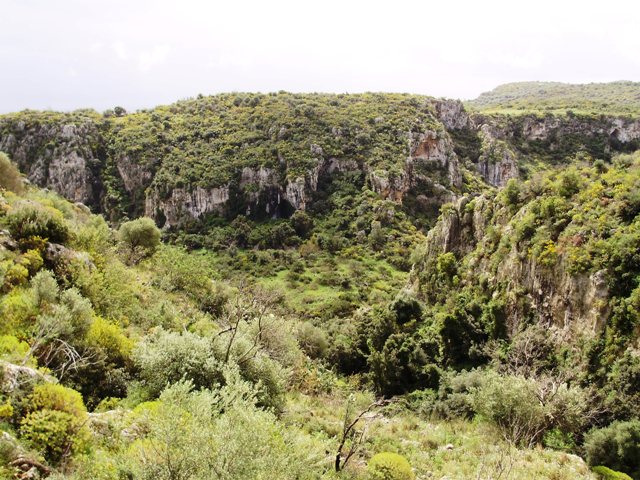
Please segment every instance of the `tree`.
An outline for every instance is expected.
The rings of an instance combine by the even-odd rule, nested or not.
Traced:
[[[585,440],[585,447],[588,463],[593,466],[603,465],[612,469],[630,474],[634,478],[640,478],[640,420],[625,422],[615,422],[605,428],[593,430],[587,436]]]
[[[359,432],[356,428],[359,422],[368,420],[371,416],[372,411],[389,403],[389,401],[383,399],[373,402],[357,415],[353,416],[353,404],[354,400],[351,396],[347,402],[340,441],[335,458],[334,467],[336,472],[342,471],[353,456],[362,445],[366,431],[363,427]]]
[[[123,223],[118,230],[118,237],[127,250],[127,255],[129,263],[136,263],[141,259],[154,253],[160,244],[160,231],[155,224],[153,220],[147,217],[142,217],[135,220]]]

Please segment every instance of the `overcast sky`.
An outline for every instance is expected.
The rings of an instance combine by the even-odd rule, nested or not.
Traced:
[[[338,0],[209,1],[203,0],[0,0],[0,113],[28,108],[69,110],[89,106],[101,111],[119,104],[130,110],[169,103],[182,98],[228,91],[360,92],[365,91],[408,92],[469,99],[502,83],[525,80],[549,80],[581,83],[618,80],[640,80],[640,1],[492,0],[460,1],[426,1],[389,0],[385,2]]]

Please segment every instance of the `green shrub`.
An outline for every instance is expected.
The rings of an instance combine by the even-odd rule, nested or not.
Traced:
[[[60,211],[50,207],[45,207],[29,202],[20,202],[7,215],[7,223],[9,230],[14,237],[19,240],[27,240],[33,237],[40,237],[51,242],[62,243],[66,242],[69,237],[69,229],[67,224]]]
[[[615,471],[610,469],[604,466],[597,466],[592,468],[592,471],[598,475],[601,480],[634,480],[630,476],[624,473]]]
[[[584,446],[588,463],[593,466],[603,465],[614,470],[624,472],[635,478],[640,478],[640,419],[626,422],[615,422],[605,428],[593,430],[586,436]]]
[[[159,401],[145,413],[147,436],[133,442],[127,453],[134,473],[130,478],[153,479],[202,479],[215,478],[221,480],[250,479],[308,479],[318,477],[311,472],[319,471],[322,454],[317,451],[319,446],[310,444],[311,440],[289,428],[284,428],[273,414],[255,406],[256,389],[236,376],[226,374],[224,386],[214,392],[207,390],[193,391],[190,382],[180,382],[166,389],[162,394]]]
[[[3,358],[9,361],[22,361],[26,356],[29,351],[29,345],[25,342],[20,340],[12,335],[0,335],[0,358]]]
[[[36,305],[42,309],[44,306],[52,304],[56,301],[59,293],[59,287],[53,273],[47,270],[44,270],[37,273],[31,280],[31,287]]]
[[[123,223],[118,230],[118,239],[125,245],[130,261],[134,263],[140,258],[151,255],[154,253],[160,244],[160,231],[153,220],[147,217],[143,217],[135,220]]]
[[[505,186],[501,192],[502,198],[506,206],[515,207],[519,204],[521,192],[520,184],[521,184],[518,180],[514,179],[510,179]]]
[[[35,386],[29,400],[29,411],[46,410],[53,410],[67,413],[77,420],[81,421],[86,415],[86,409],[81,394],[72,389],[59,384],[49,383],[43,383]]]
[[[133,346],[133,341],[126,336],[120,326],[98,317],[92,323],[87,333],[85,341],[88,346],[93,349],[98,351],[107,358],[110,363],[122,365],[130,359]]]
[[[0,422],[3,421],[10,419],[14,414],[14,409],[10,402],[6,402],[1,404],[0,405]]]
[[[372,352],[368,359],[370,367],[370,376],[378,393],[389,396],[406,392],[418,388],[437,388],[441,371],[436,364],[438,348],[437,341],[432,338],[402,333],[394,333],[388,337],[381,350]]]
[[[312,358],[320,358],[325,356],[328,348],[328,343],[325,332],[308,322],[304,322],[298,327],[296,336],[301,349]]]
[[[190,380],[196,388],[211,388],[214,384],[222,382],[221,366],[212,353],[210,341],[189,332],[179,333],[157,330],[137,344],[133,351],[133,360],[139,371],[139,376],[149,395],[153,398],[157,397],[166,387],[183,379]]]
[[[29,445],[40,453],[50,462],[55,464],[61,461],[64,456],[74,453],[84,446],[86,441],[84,432],[79,431],[77,422],[72,415],[63,411],[45,409],[32,412],[22,419],[19,431],[21,436]]]
[[[574,168],[570,168],[561,174],[559,181],[558,188],[558,193],[562,196],[567,198],[572,196],[577,193],[580,189],[583,182],[581,177],[578,171]]]
[[[515,375],[500,375],[494,372],[487,372],[482,384],[472,392],[473,406],[480,417],[496,425],[503,435],[505,439],[515,444],[530,447],[541,442],[545,433],[553,429],[557,429],[556,435],[562,435],[565,439],[571,434],[580,431],[587,415],[588,403],[586,393],[578,387],[571,387],[565,384],[556,384],[555,380],[538,380]]]
[[[0,152],[0,188],[10,190],[18,194],[22,192],[24,188],[20,173],[17,168],[13,165],[6,153]]]
[[[6,270],[4,274],[2,289],[5,292],[9,290],[13,287],[25,284],[28,280],[29,272],[24,266],[16,263],[11,263]]]
[[[374,455],[369,462],[367,467],[370,480],[413,480],[415,476],[411,467],[406,458],[398,454],[390,452],[384,452]]]
[[[43,259],[39,251],[35,249],[30,249],[21,255],[20,260],[20,264],[25,267],[29,271],[29,275],[33,275],[38,272],[43,265]]]

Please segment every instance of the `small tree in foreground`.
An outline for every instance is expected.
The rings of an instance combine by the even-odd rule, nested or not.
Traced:
[[[160,244],[160,231],[152,219],[146,217],[142,217],[135,220],[123,223],[118,230],[118,238],[125,248],[129,263],[136,263],[144,257],[152,255],[156,250]]]

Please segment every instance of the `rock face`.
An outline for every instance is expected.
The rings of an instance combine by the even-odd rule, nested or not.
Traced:
[[[99,150],[101,139],[97,125],[89,121],[76,124],[40,123],[28,126],[23,122],[16,123],[4,135],[0,136],[0,151],[7,152],[34,185],[52,189],[70,200],[83,203],[98,208],[102,191],[100,174],[102,162]]]
[[[487,182],[495,186],[504,186],[509,179],[518,178],[517,155],[509,145],[505,141],[498,138],[489,126],[485,124],[480,127],[479,136],[481,140],[481,148],[477,166],[478,171]]]
[[[516,332],[532,311],[543,324],[552,325],[567,331],[596,332],[602,328],[608,315],[608,303],[609,293],[604,273],[600,271],[590,274],[570,274],[565,266],[565,260],[561,254],[556,268],[547,268],[513,242],[510,248],[498,262],[493,255],[485,255],[495,250],[487,245],[489,228],[503,237],[509,237],[512,233],[509,221],[512,217],[502,210],[498,210],[493,200],[484,196],[470,197],[464,195],[439,220],[435,227],[429,231],[422,260],[414,268],[412,279],[415,289],[420,292],[429,276],[423,273],[430,271],[441,254],[451,252],[459,259],[465,259],[469,278],[478,278],[484,274],[490,290],[505,289],[505,298],[510,299],[507,307],[508,327],[510,333]]]
[[[454,198],[453,190],[459,189],[462,185],[460,166],[450,138],[444,130],[439,132],[429,131],[418,134],[408,134],[408,155],[401,170],[392,172],[373,168],[366,163],[347,158],[325,157],[320,146],[312,145],[310,153],[314,156],[315,166],[302,175],[287,179],[286,160],[281,158],[284,170],[262,167],[253,168],[243,167],[236,182],[212,189],[173,189],[166,198],[153,188],[148,189],[145,202],[145,215],[155,218],[159,224],[169,227],[178,226],[184,219],[197,219],[206,214],[229,215],[228,204],[241,205],[240,213],[248,216],[274,218],[286,217],[297,210],[305,210],[311,205],[318,190],[337,175],[352,172],[363,174],[373,190],[384,198],[401,203],[408,193],[419,194],[423,185],[429,185],[429,192],[436,192],[438,205]]]
[[[182,177],[180,165],[158,175],[167,152],[182,155],[185,139],[170,137],[170,131],[161,125],[148,144],[137,144],[139,132],[133,129],[121,134],[129,125],[110,121],[94,113],[57,114],[52,112],[33,112],[0,119],[0,150],[8,153],[33,184],[54,190],[73,201],[83,203],[115,220],[127,216],[150,215],[165,227],[177,227],[183,222],[197,221],[210,214],[231,217],[241,214],[261,219],[287,217],[297,210],[310,209],[321,190],[337,176],[352,174],[383,198],[407,204],[418,210],[436,212],[443,203],[455,200],[464,189],[463,172],[473,169],[487,183],[499,187],[522,174],[530,163],[548,160],[558,164],[577,152],[586,152],[596,158],[605,158],[613,152],[640,148],[640,121],[626,118],[527,115],[516,117],[469,114],[460,101],[426,98],[415,104],[416,113],[423,116],[410,131],[397,130],[389,142],[402,146],[404,153],[394,154],[394,158],[328,154],[316,143],[298,138],[295,145],[306,144],[306,152],[298,153],[294,162],[278,149],[276,161],[253,158],[232,172],[218,176],[224,180],[204,181],[195,174]],[[339,124],[325,127],[336,142],[348,145],[349,139],[360,141],[358,128]],[[288,141],[297,134],[295,125],[282,125],[276,122],[268,130],[275,141]],[[185,157],[185,162],[196,162],[206,171],[211,152],[205,147],[195,156]],[[202,134],[214,141],[217,134],[213,128]],[[369,119],[372,126],[384,121],[384,117]],[[361,141],[370,143],[374,137],[365,135]],[[182,180],[168,185],[175,178]]]
[[[588,154],[595,158],[609,158],[614,151],[631,151],[640,148],[640,119],[605,117],[595,118],[568,114],[564,116],[548,116],[527,115],[515,117],[491,116],[480,114],[475,114],[470,117],[469,124],[477,133],[480,147],[476,164],[478,171],[487,182],[495,186],[504,186],[509,179],[518,177],[520,168],[543,156],[554,163],[562,163],[579,152]]]
[[[157,219],[164,227],[170,227],[178,225],[186,219],[199,219],[204,213],[218,212],[222,213],[225,205],[229,198],[229,187],[215,188],[208,190],[198,187],[193,190],[177,189],[172,190],[168,199],[161,199],[157,193],[153,193],[146,198],[145,207],[145,215]]]
[[[462,102],[458,100],[441,99],[434,101],[434,105],[439,121],[444,125],[447,130],[459,130],[473,127],[473,122],[466,111]]]

